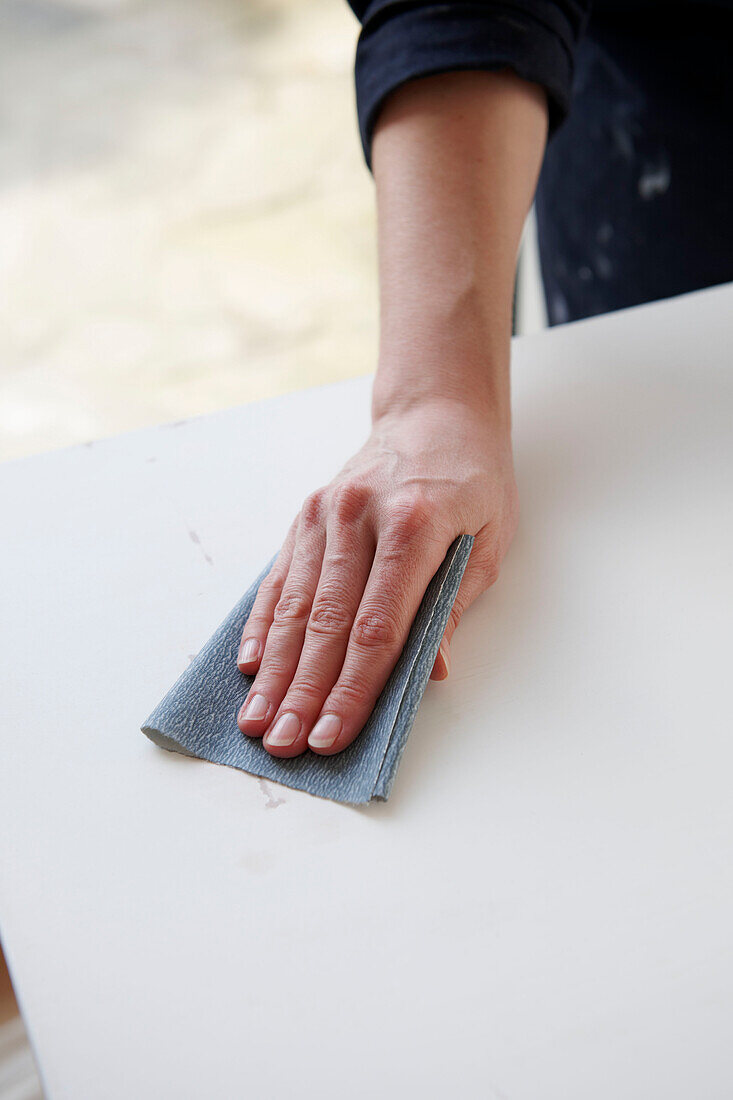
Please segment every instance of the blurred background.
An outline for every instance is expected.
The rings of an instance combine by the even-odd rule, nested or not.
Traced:
[[[356,130],[352,67],[358,25],[345,0],[0,0],[0,458],[11,458],[374,370],[377,314],[373,195]],[[538,297],[524,328],[542,324]]]
[[[345,0],[0,0],[0,459],[10,459],[369,372],[376,367],[377,297],[374,192],[357,137],[352,68],[358,25]],[[37,1100],[41,1093],[8,977],[0,956],[0,1100]],[[536,331],[544,322],[531,219],[521,253],[518,331]]]
[[[372,190],[357,139],[351,65],[358,25],[344,0],[0,0],[0,187],[0,457],[9,458],[374,370],[376,292]]]

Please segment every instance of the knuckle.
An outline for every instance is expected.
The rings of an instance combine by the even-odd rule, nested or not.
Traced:
[[[362,646],[372,648],[398,648],[401,638],[401,631],[393,616],[383,611],[371,610],[358,615],[354,624],[352,633],[355,641]]]
[[[351,678],[339,681],[335,686],[326,704],[327,707],[333,706],[337,710],[341,710],[347,713],[361,709],[370,699],[370,694],[365,683]]]
[[[388,528],[392,534],[402,541],[410,542],[423,536],[432,531],[434,524],[434,510],[424,493],[412,493],[392,502],[389,512]]]
[[[319,525],[323,515],[325,491],[322,489],[317,489],[309,494],[305,499],[301,508],[299,520],[300,526],[306,530],[309,530]]]
[[[320,709],[328,685],[318,681],[315,672],[302,673],[293,681],[282,704],[282,710],[286,711],[291,704],[294,710],[303,710]]]
[[[276,623],[288,623],[308,618],[311,608],[310,600],[299,592],[288,592],[282,594],[274,609],[273,618]]]
[[[346,524],[352,524],[356,522],[362,517],[370,499],[369,489],[365,485],[352,481],[339,484],[334,490],[331,500],[331,507],[336,518]]]
[[[351,624],[351,618],[342,605],[332,599],[319,601],[314,607],[310,616],[307,629],[312,633],[330,636],[348,634]]]
[[[482,556],[481,567],[481,575],[484,583],[487,588],[492,586],[497,580],[499,576],[501,561],[501,557],[498,545],[491,543],[485,550]]]
[[[288,669],[282,658],[278,655],[270,655],[267,666],[260,666],[250,688],[250,696],[260,693],[270,700],[282,693],[282,684],[287,675]]]
[[[248,638],[255,637],[261,639],[264,634],[265,638],[271,622],[271,617],[263,610],[254,607],[247,619],[246,626],[246,633]]]
[[[261,582],[257,593],[257,597],[270,597],[275,594],[280,592],[285,582],[285,574],[279,571],[272,569]]]

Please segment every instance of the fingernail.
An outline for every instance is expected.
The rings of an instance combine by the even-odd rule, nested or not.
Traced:
[[[301,724],[299,717],[295,713],[287,712],[280,716],[274,726],[267,734],[265,739],[268,745],[281,746],[288,746],[293,744],[299,733]]]
[[[250,638],[245,641],[241,648],[237,658],[237,663],[250,663],[258,658],[260,650],[260,643],[258,639]]]
[[[240,717],[246,720],[258,720],[262,719],[266,716],[268,708],[268,702],[266,698],[260,694],[254,694],[248,698]]]
[[[342,721],[339,715],[333,714],[326,714],[319,719],[310,734],[308,740],[309,746],[317,748],[329,748],[334,744],[342,728]]]

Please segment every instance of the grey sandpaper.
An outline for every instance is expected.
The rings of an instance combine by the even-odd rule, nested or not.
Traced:
[[[235,663],[243,630],[260,584],[274,563],[275,555],[144,723],[141,730],[160,747],[233,767],[322,797],[353,804],[388,799],[406,741],[429,677],[475,538],[469,534],[456,537],[426,590],[411,627],[405,646],[369,717],[355,741],[343,752],[325,757],[308,750],[291,760],[272,757],[259,739],[244,735],[237,726],[237,716],[255,678],[241,673]]]

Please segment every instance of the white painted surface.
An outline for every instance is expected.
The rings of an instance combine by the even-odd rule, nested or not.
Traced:
[[[137,728],[281,540],[305,493],[333,475],[367,431],[370,379],[360,379],[12,464],[0,469],[4,577],[0,699],[2,718],[0,913],[4,942],[51,1100],[419,1096],[567,1100],[728,1099],[733,1093],[733,817],[730,701],[733,369],[730,358],[733,288],[726,287],[564,328],[518,342],[515,357],[516,444],[523,509],[521,528],[498,584],[469,610],[455,637],[452,679],[426,692],[389,804],[356,810],[267,784],[235,771],[161,752]]]

